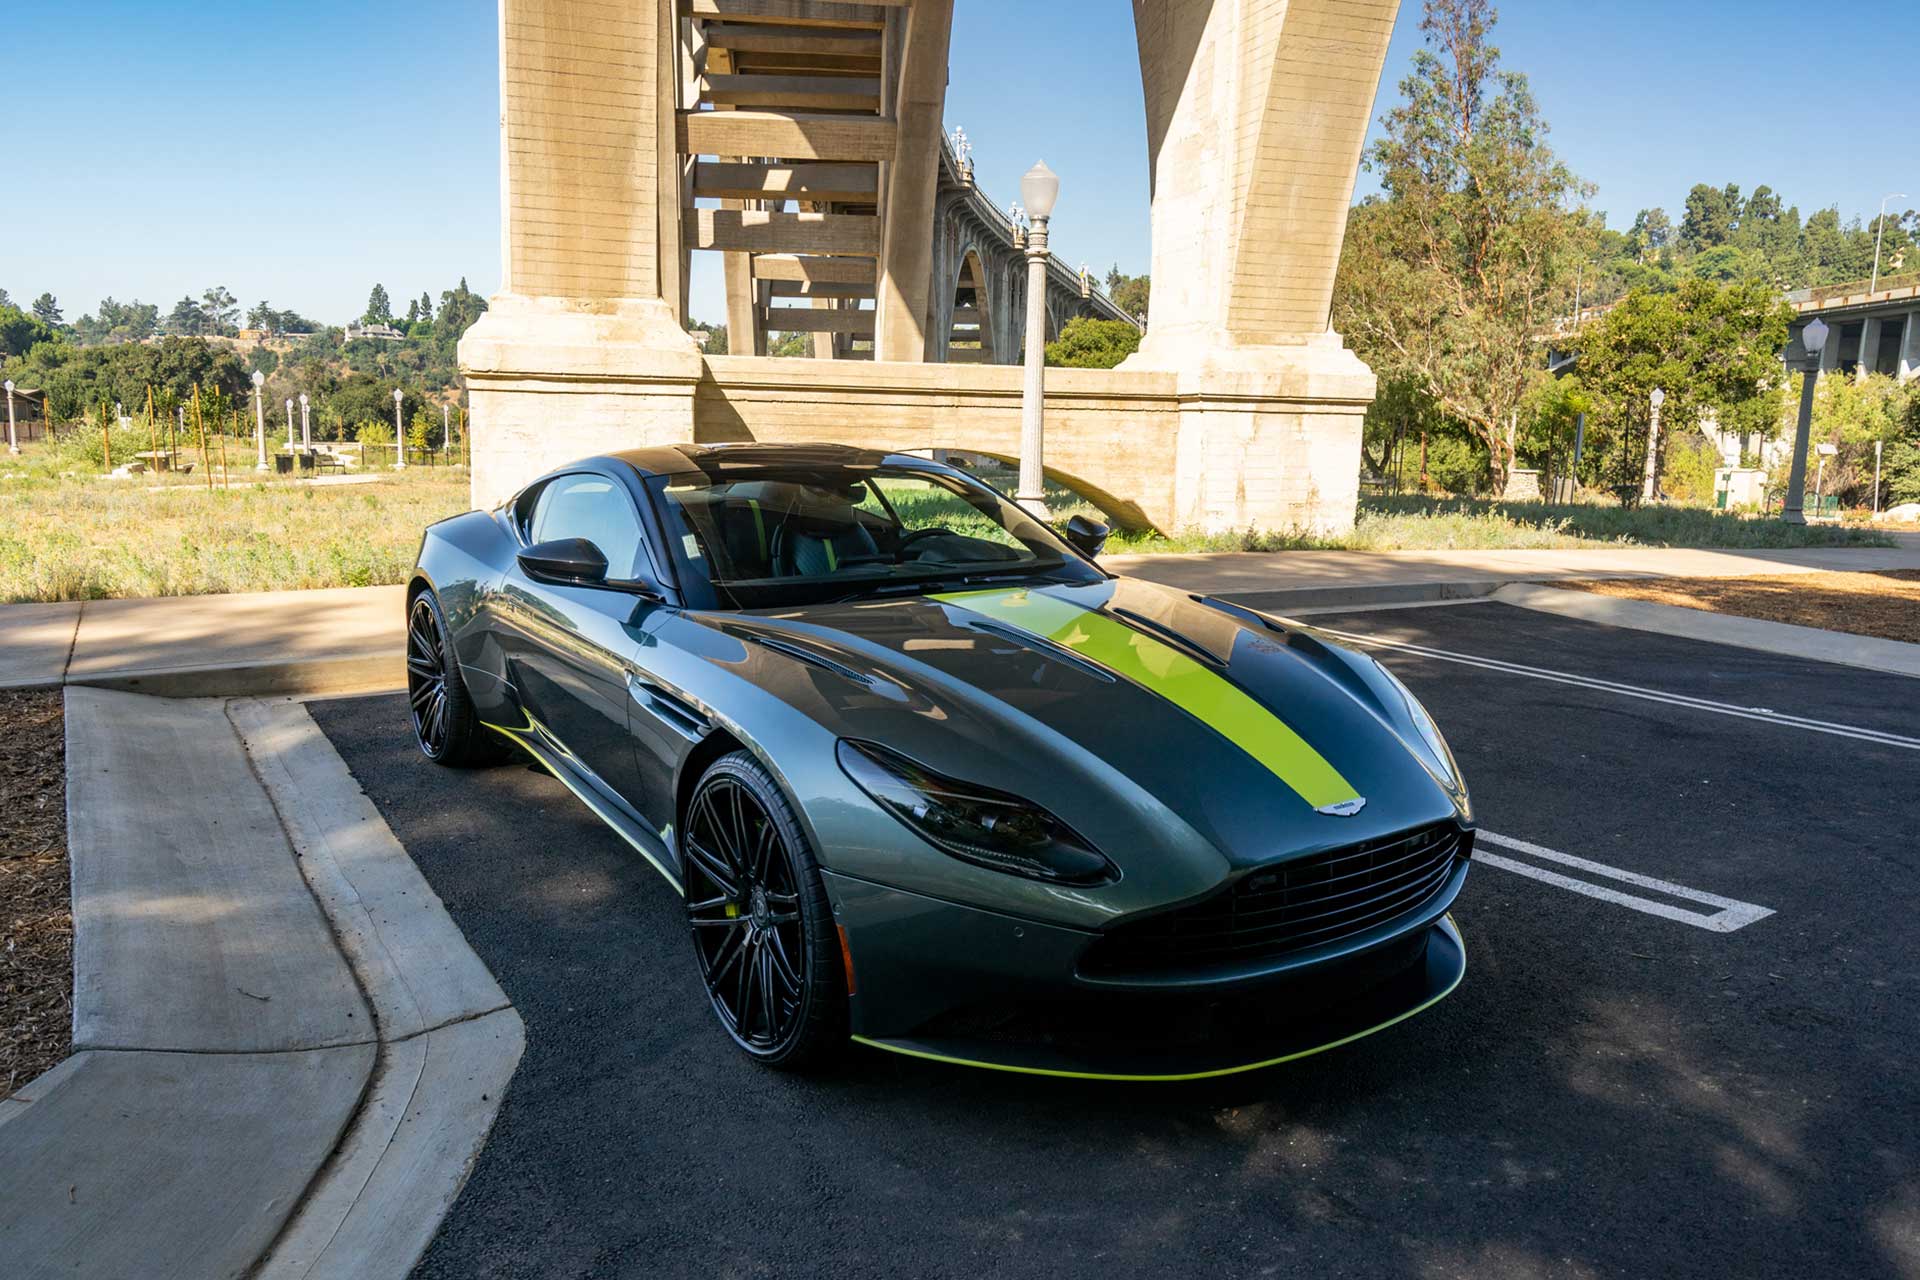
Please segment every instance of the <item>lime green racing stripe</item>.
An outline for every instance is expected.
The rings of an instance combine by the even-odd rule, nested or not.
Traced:
[[[933,598],[971,611],[1063,647],[1168,700],[1212,728],[1259,762],[1315,809],[1357,798],[1359,792],[1302,737],[1256,700],[1187,654],[1106,614],[1039,591],[1020,587],[939,594]]]

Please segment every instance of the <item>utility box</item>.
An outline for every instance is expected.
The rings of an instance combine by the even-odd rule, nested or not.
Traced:
[[[1743,507],[1759,508],[1763,502],[1767,472],[1759,468],[1732,467],[1718,469],[1715,474],[1715,508],[1722,510],[1731,510]]]

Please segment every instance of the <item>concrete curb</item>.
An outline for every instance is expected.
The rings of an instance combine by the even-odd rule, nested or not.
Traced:
[[[477,1157],[525,1043],[521,1021],[313,721],[298,704],[154,699],[117,691],[68,688],[70,845],[76,883],[76,1053],[0,1105],[0,1252],[8,1277],[403,1276],[425,1250]]]
[[[297,695],[324,696],[392,690],[404,686],[405,660],[396,650],[377,653],[303,661],[281,661],[232,665],[206,665],[161,669],[113,670],[68,677],[67,685],[102,688],[168,698],[249,697]]]
[[[1580,620],[1889,673],[1920,677],[1920,645],[1650,602],[1530,584],[1508,584],[1491,594],[1494,601]]]

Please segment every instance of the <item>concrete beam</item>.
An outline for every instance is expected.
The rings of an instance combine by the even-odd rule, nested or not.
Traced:
[[[811,284],[798,281],[777,280],[767,282],[769,295],[776,298],[792,298],[796,297],[870,299],[874,296],[875,288],[871,283],[825,283]]]
[[[879,220],[865,215],[765,212],[760,210],[696,209],[687,214],[687,234],[692,248],[750,252],[839,256],[871,256],[879,251]]]
[[[754,275],[761,280],[799,281],[809,283],[864,283],[872,286],[876,278],[876,267],[873,261],[854,258],[808,257],[789,254],[760,254],[753,259]]]
[[[881,211],[883,224],[874,359],[882,361],[925,361],[928,356],[928,316],[932,283],[933,219],[937,193],[952,20],[953,0],[916,0],[904,17],[904,28],[892,109],[898,124],[896,154],[881,168],[885,196]]]
[[[871,335],[875,327],[875,313],[866,310],[820,307],[809,308],[771,307],[766,312],[768,328],[774,331]]]
[[[879,58],[882,51],[882,40],[879,32],[831,27],[802,27],[786,24],[712,22],[705,23],[705,37],[709,46],[739,53],[757,53]]]
[[[860,110],[877,112],[880,106],[880,85],[877,79],[833,76],[777,75],[730,75],[710,74],[702,78],[700,98],[702,102],[743,107],[767,107],[806,110]]]
[[[700,161],[694,166],[693,196],[745,200],[799,200],[826,203],[871,203],[877,199],[877,174],[873,164],[768,164]]]
[[[861,4],[837,0],[680,0],[680,12],[685,18],[722,19],[732,23],[760,22],[796,26],[823,26],[880,30],[884,25],[887,10],[907,5],[912,0],[865,0]]]
[[[890,118],[783,112],[735,110],[729,111],[681,112],[678,118],[678,143],[681,154],[725,156],[773,156],[788,160],[875,161],[890,159],[895,151],[896,123]]]

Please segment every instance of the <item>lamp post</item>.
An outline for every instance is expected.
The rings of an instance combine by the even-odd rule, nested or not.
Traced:
[[[1806,357],[1803,369],[1803,384],[1787,493],[1783,504],[1782,518],[1785,523],[1805,524],[1804,503],[1804,481],[1816,382],[1820,365],[1820,357],[1829,333],[1829,327],[1817,317],[1802,330],[1801,338]]]
[[[310,428],[310,405],[307,393],[301,393],[299,400],[301,411],[302,452],[311,452],[312,447]]]
[[[1021,192],[1031,224],[1026,245],[1028,268],[1022,434],[1017,500],[1042,522],[1048,518],[1044,500],[1043,432],[1044,394],[1044,360],[1049,219],[1058,195],[1059,178],[1041,161],[1022,177]]]
[[[15,383],[10,378],[4,382],[4,389],[6,394],[8,425],[9,453],[17,456],[20,452],[17,442],[15,421],[14,398]]]
[[[449,404],[443,403],[443,451],[450,452],[451,443],[450,408]]]
[[[256,414],[256,441],[257,455],[256,472],[266,472],[268,468],[264,440],[264,404],[262,390],[265,380],[265,374],[257,369],[252,376],[252,382],[255,389],[254,398]]]
[[[287,450],[290,455],[295,452],[295,441],[293,415],[294,400],[289,397],[285,402],[287,429]]]
[[[1906,193],[1892,193],[1882,197],[1880,204],[1880,213],[1876,228],[1876,244],[1874,264],[1869,293],[1876,291],[1882,244],[1884,236],[1884,226],[1887,203],[1893,199],[1906,199]]]
[[[1667,396],[1662,388],[1655,387],[1650,395],[1650,429],[1644,475],[1642,501],[1653,501],[1656,489],[1656,462],[1661,410]]]
[[[393,393],[395,408],[396,458],[395,469],[404,469],[406,465],[404,450],[405,446],[402,414],[403,390],[397,387]]]

